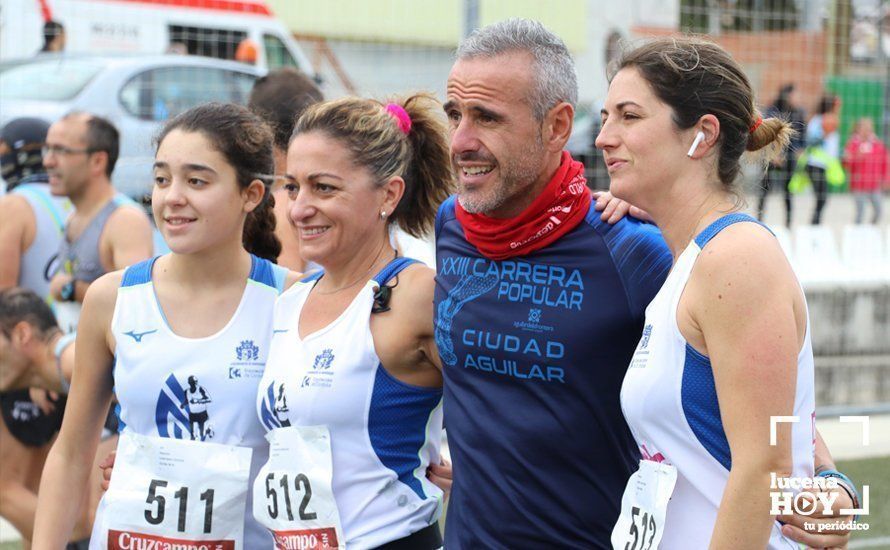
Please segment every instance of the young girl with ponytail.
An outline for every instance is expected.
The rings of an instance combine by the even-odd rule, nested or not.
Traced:
[[[249,494],[250,480],[267,457],[262,427],[248,411],[262,375],[272,333],[272,307],[282,288],[298,277],[271,263],[281,250],[274,233],[273,200],[267,186],[273,169],[272,134],[262,121],[243,107],[230,104],[206,104],[187,111],[167,123],[157,141],[152,204],[155,221],[172,252],[100,278],[91,286],[85,300],[76,345],[76,367],[62,431],[48,459],[39,496],[34,548],[53,549],[63,547],[78,513],[70,496],[83,494],[107,407],[114,392],[117,397],[122,430],[113,480],[99,507],[90,548],[137,548],[150,543],[183,544],[194,541],[214,541],[226,548],[271,548],[271,537],[252,517]],[[188,391],[191,383],[202,391]]]
[[[430,549],[442,547],[437,521],[442,509],[442,491],[426,477],[427,468],[438,463],[442,428],[442,375],[433,334],[434,272],[422,264],[399,256],[388,239],[393,223],[412,236],[420,237],[430,229],[438,206],[453,189],[447,143],[438,105],[430,96],[417,95],[386,104],[371,100],[350,98],[311,105],[298,121],[288,149],[287,168],[290,219],[298,231],[303,258],[321,264],[323,272],[297,283],[280,296],[274,312],[272,345],[257,400],[259,418],[269,433],[270,459],[254,482],[254,515],[273,532],[278,547],[286,547],[300,537],[323,541],[331,547]]]

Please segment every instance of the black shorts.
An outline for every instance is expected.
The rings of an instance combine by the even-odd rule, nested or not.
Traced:
[[[207,421],[209,417],[208,413],[205,411],[195,413],[189,413],[189,423],[203,423]]]
[[[10,433],[21,443],[30,447],[41,447],[50,442],[61,426],[66,400],[66,395],[60,395],[55,404],[55,410],[48,415],[44,414],[30,398],[28,389],[0,393],[0,413]]]

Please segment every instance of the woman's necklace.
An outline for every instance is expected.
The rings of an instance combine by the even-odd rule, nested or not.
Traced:
[[[315,289],[316,293],[323,295],[331,295],[355,286],[364,280],[378,262],[386,245],[386,241],[384,241],[381,246],[377,254],[367,270],[355,280],[351,283],[337,288],[333,290],[323,291],[317,288],[317,283]],[[319,280],[320,283],[321,278]]]

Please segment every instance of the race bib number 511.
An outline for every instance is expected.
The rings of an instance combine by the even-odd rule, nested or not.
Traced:
[[[676,483],[677,471],[673,465],[647,460],[641,460],[639,469],[629,479],[622,500],[621,514],[612,532],[611,541],[614,550],[656,550],[662,538],[667,506]]]
[[[146,436],[130,433],[125,430],[119,440],[116,462],[109,488],[103,500],[101,521],[105,532],[100,534],[110,550],[127,550],[141,548],[188,548],[214,550],[243,550],[244,518],[252,449],[234,446]]]

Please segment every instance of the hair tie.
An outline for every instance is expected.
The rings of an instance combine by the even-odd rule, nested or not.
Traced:
[[[753,134],[757,129],[763,122],[763,118],[759,115],[758,117],[752,125],[749,130],[749,133]]]
[[[400,105],[393,103],[386,104],[386,111],[394,117],[399,127],[403,134],[408,135],[412,127],[412,121],[407,111]]]

